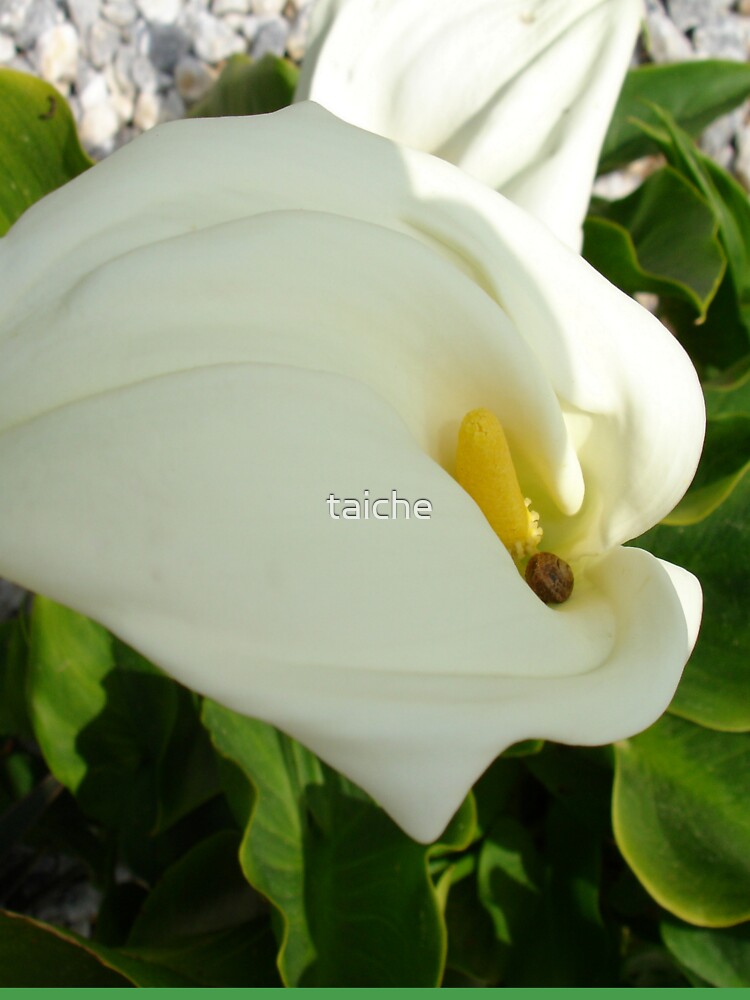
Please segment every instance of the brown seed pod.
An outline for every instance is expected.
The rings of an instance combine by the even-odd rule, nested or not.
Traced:
[[[569,564],[551,552],[540,552],[530,558],[525,571],[525,580],[537,596],[545,603],[563,604],[571,595],[574,583],[573,573]]]

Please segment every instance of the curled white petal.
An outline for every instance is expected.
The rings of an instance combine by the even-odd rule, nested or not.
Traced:
[[[642,0],[465,0],[460,4],[427,0],[324,0],[316,7],[309,49],[304,63],[296,98],[315,100],[348,122],[448,160],[503,193],[541,219],[570,246],[580,248],[582,221],[587,207],[601,145],[634,46],[642,12]]]
[[[436,838],[471,784],[498,753],[515,741],[534,736],[575,743],[609,742],[650,725],[667,706],[687,657],[696,623],[696,581],[683,571],[678,592],[658,561],[638,550],[618,549],[580,576],[570,602],[552,611],[534,596],[468,496],[416,447],[406,429],[379,399],[355,382],[293,369],[241,364],[209,367],[157,378],[63,407],[0,435],[0,469],[15,470],[14,490],[3,500],[2,566],[6,572],[98,619],[190,687],[283,728],[363,786],[416,838]],[[432,498],[433,519],[347,522],[330,519],[325,497],[357,492],[365,482],[373,497],[389,496],[395,482],[402,496]]]
[[[616,291],[521,210],[449,164],[350,127],[312,104],[262,118],[178,123],[155,131],[32,208],[0,243],[0,572],[104,623],[184,683],[232,707],[282,727],[372,793],[411,834],[425,840],[437,835],[474,779],[501,749],[520,738],[543,737],[576,743],[610,742],[650,724],[671,698],[697,627],[701,604],[693,577],[618,543],[650,526],[687,486],[700,448],[704,415],[696,377],[681,350],[653,317]],[[450,476],[452,439],[463,413],[477,406],[492,406],[505,422],[524,485],[542,510],[549,536],[576,562],[577,586],[567,605],[549,610],[531,593],[478,509]],[[342,522],[330,518],[326,497],[389,496],[394,488],[402,498],[431,500],[431,520]],[[669,371],[670,402],[659,392]]]

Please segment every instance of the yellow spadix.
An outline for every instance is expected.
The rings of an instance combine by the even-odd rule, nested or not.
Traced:
[[[477,503],[493,529],[514,558],[519,560],[534,553],[542,536],[538,514],[530,509],[531,501],[523,495],[503,428],[496,416],[487,409],[481,408],[470,412],[464,417],[459,431],[455,473],[455,479]]]

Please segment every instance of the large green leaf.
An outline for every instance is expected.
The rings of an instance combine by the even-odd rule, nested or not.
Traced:
[[[456,973],[479,985],[492,985],[498,981],[502,971],[501,957],[492,918],[479,899],[476,875],[476,862],[473,854],[466,854],[469,864],[456,865],[450,873],[452,878],[445,910],[445,918],[448,935],[448,951],[446,971],[446,980]],[[443,985],[448,985],[445,979]]]
[[[616,746],[616,773],[613,806],[614,831],[621,852],[647,890],[663,907],[689,923],[712,927],[728,926],[750,918],[750,813],[747,807],[747,783],[750,772],[750,734],[720,733],[668,715],[644,733]]]
[[[744,474],[726,500],[706,519],[689,526],[657,526],[633,543],[694,572],[702,584],[704,596],[704,615],[697,644],[669,711],[693,721],[719,730],[739,732],[750,729],[750,617],[748,613],[747,573],[750,562],[750,524],[747,519],[750,506],[750,475]]]
[[[611,832],[610,810],[613,764],[610,748],[575,748],[552,743],[547,743],[542,753],[525,761],[525,765],[534,776],[568,811],[579,822],[588,826],[593,832],[606,837]]]
[[[79,988],[106,987],[126,987],[132,985],[129,980],[108,966],[93,952],[83,947],[57,928],[16,914],[0,911],[0,986],[4,988],[57,987]]]
[[[526,911],[518,922],[516,944],[508,958],[509,966],[504,985],[515,987],[589,987],[610,985],[616,977],[615,952],[599,911],[600,839],[587,825],[582,824],[560,803],[551,803],[545,824],[542,851],[543,873],[531,879],[539,886],[538,903],[530,925]],[[511,849],[498,883],[497,905],[503,909],[503,891],[512,903],[511,912],[518,921],[520,906],[530,903],[533,896],[518,868],[507,867],[514,855]],[[515,893],[510,894],[509,888],[515,878]],[[523,850],[521,841],[516,841],[515,848]]]
[[[696,928],[672,920],[662,923],[662,937],[667,947],[683,966],[715,987],[733,988],[750,987],[750,923],[719,930]]]
[[[36,78],[7,68],[0,68],[0,106],[2,110],[2,131],[0,135],[0,236],[4,233],[27,208],[46,194],[59,187],[91,166],[92,162],[80,147],[73,118],[66,101],[51,85]]]
[[[718,222],[706,199],[674,169],[665,167],[650,176],[639,188],[626,198],[613,202],[596,201],[585,223],[583,256],[611,281],[627,293],[650,292],[686,300],[702,319],[717,290],[725,269],[726,260],[717,236]]]
[[[704,382],[703,386],[706,403],[707,415],[711,418],[740,414],[750,414],[750,354],[748,354],[732,369],[728,370],[715,379]]]
[[[116,959],[118,966],[129,972],[136,967],[124,963],[138,963],[141,968],[164,976],[179,977],[188,987],[247,988],[278,987],[282,985],[274,965],[275,949],[274,937],[267,920],[258,920],[217,931],[201,934],[173,944],[153,947],[148,945],[130,946],[118,952]],[[134,985],[152,985],[137,980]]]
[[[729,496],[733,490],[742,480],[750,467],[750,414],[728,414],[707,421],[705,445],[699,466],[689,492],[663,522],[670,525],[688,525],[697,523],[715,511]]]
[[[240,833],[225,829],[200,841],[167,871],[148,897],[132,928],[127,944],[127,952],[177,971],[203,985],[218,987],[281,986],[275,964],[276,947],[263,902],[245,880],[239,862]]]
[[[298,69],[293,63],[269,53],[256,61],[243,54],[236,54],[230,58],[216,83],[201,101],[190,110],[190,117],[246,116],[273,112],[291,105],[298,76]]]
[[[0,986],[35,987],[104,987],[181,988],[202,986],[203,982],[165,964],[85,939],[66,929],[6,911],[0,911]],[[200,958],[198,954],[189,957],[184,964],[197,963]],[[239,943],[235,940],[232,944],[236,952]]]
[[[75,794],[85,812],[114,828],[128,830],[139,836],[155,832],[161,814],[174,818],[175,806],[163,810],[159,803],[180,798],[194,804],[211,793],[210,783],[202,773],[194,774],[184,766],[195,760],[185,745],[185,726],[179,724],[186,708],[180,703],[192,697],[99,625],[42,597],[36,598],[31,621],[31,645],[27,686],[29,711],[34,731],[52,773]],[[166,768],[174,739],[184,752],[182,769]],[[164,789],[171,782],[197,782],[197,794]]]
[[[663,109],[653,106],[652,111],[662,127],[641,126],[660,148],[670,165],[695,186],[708,203],[718,222],[720,240],[727,259],[727,271],[704,323],[699,327],[695,326],[693,317],[685,315],[684,306],[678,301],[666,305],[664,313],[691,354],[698,362],[724,368],[737,362],[746,354],[750,345],[750,202],[741,186],[721,167],[699,151],[686,133],[680,129]]]
[[[203,839],[167,870],[160,881],[147,898],[128,938],[128,946],[148,945],[153,946],[169,944],[199,935],[227,929],[252,920],[259,914],[258,897],[244,879],[239,861],[240,834],[233,830],[225,830]]]
[[[483,843],[479,857],[477,879],[479,899],[492,920],[495,939],[495,961],[497,978],[502,978],[507,971],[513,951],[531,935],[535,935],[538,929],[535,922],[540,904],[543,869],[530,835],[518,821],[509,817],[501,817],[496,821]]]
[[[285,983],[291,986],[436,986],[441,979],[446,950],[445,933],[438,897],[427,872],[428,848],[411,840],[359,789],[319,761],[314,755],[270,726],[240,716],[209,701],[204,706],[204,721],[219,751],[240,767],[254,788],[255,796],[241,851],[241,862],[248,881],[272,902],[280,917],[279,967]],[[473,806],[469,804],[460,811],[442,842],[459,849],[469,842],[474,828]]]
[[[655,146],[633,122],[634,117],[655,124],[658,120],[649,105],[656,104],[668,110],[680,126],[693,136],[697,136],[712,120],[741,103],[750,93],[750,66],[739,61],[701,60],[667,65],[652,65],[635,68],[628,73],[615,109],[602,150],[599,167],[600,173],[611,171],[655,150]]]

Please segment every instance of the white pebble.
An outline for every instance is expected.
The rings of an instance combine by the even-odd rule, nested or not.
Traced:
[[[82,143],[88,148],[93,148],[108,151],[120,124],[117,114],[109,104],[103,103],[84,110],[79,128],[79,132]]]
[[[669,15],[680,31],[684,32],[722,17],[728,10],[733,0],[669,0]]]
[[[0,33],[0,63],[6,63],[15,57],[16,53],[15,45],[11,36],[4,33]]]
[[[39,71],[42,78],[51,83],[70,82],[75,79],[78,59],[78,36],[72,24],[68,23],[48,28],[37,42],[36,51]]]
[[[259,28],[263,22],[257,15],[250,14],[244,18],[241,28],[241,32],[248,41],[253,41],[257,33]]]
[[[81,37],[85,36],[90,28],[98,19],[99,9],[99,0],[67,0],[67,5],[71,18]]]
[[[97,68],[102,68],[113,60],[120,44],[120,37],[118,29],[107,21],[97,20],[90,28],[88,34],[86,48],[90,62]]]
[[[208,63],[217,63],[227,58],[231,55],[245,50],[245,40],[238,35],[216,18],[207,13],[201,13],[195,19],[192,32],[194,48],[198,57]]]
[[[211,7],[211,13],[217,17],[222,17],[230,13],[246,14],[250,11],[250,0],[212,0]]]
[[[252,0],[252,11],[257,15],[280,15],[288,0]]]
[[[135,100],[136,89],[133,81],[129,78],[123,79],[118,70],[116,61],[103,68],[103,72],[107,85],[108,89],[112,95],[120,95],[129,99],[131,103]]]
[[[113,93],[110,98],[110,105],[115,112],[121,125],[132,121],[134,110],[134,99],[126,95],[119,93]]]
[[[0,30],[15,36],[21,31],[32,4],[32,0],[3,0],[0,3]]]
[[[31,49],[42,35],[51,28],[62,23],[63,19],[62,11],[56,5],[53,0],[35,0],[28,9],[23,24],[16,34],[15,39],[16,46],[22,50]]]
[[[178,92],[185,101],[192,103],[201,99],[211,87],[216,78],[216,73],[203,63],[193,57],[187,56],[178,63],[175,70],[175,81]]]
[[[176,90],[170,90],[161,100],[158,121],[159,123],[176,120],[184,118],[186,110],[184,102]]]
[[[102,7],[102,16],[111,23],[119,27],[126,27],[135,22],[138,14],[135,4],[130,2],[130,0],[111,0],[107,3],[104,3]]]
[[[151,27],[147,57],[158,70],[170,73],[177,63],[188,51],[190,47],[190,40],[183,29],[176,25],[156,25]]]
[[[694,52],[689,40],[679,31],[671,20],[664,14],[656,10],[648,17],[648,49],[655,62],[674,62],[694,58]]]
[[[740,61],[744,61],[748,58],[747,29],[742,18],[736,17],[732,18],[728,16],[718,21],[703,25],[695,30],[693,37],[693,43],[697,52],[704,56]]]
[[[109,92],[104,75],[99,72],[89,74],[85,81],[85,85],[81,85],[81,80],[78,81],[78,93],[80,104],[83,110],[88,110],[102,104],[108,103],[109,97]]]
[[[136,55],[133,61],[132,68],[132,78],[138,90],[148,92],[154,92],[158,90],[163,82],[160,74],[147,57],[143,55]]]
[[[146,131],[154,127],[157,123],[159,116],[159,100],[156,94],[149,92],[144,92],[139,94],[134,106],[133,121],[134,125],[141,130]]]
[[[14,69],[16,71],[33,75],[35,74],[35,69],[27,59],[20,55],[17,55],[5,64],[4,68]]]
[[[300,62],[305,52],[309,30],[311,6],[309,5],[302,8],[298,13],[291,26],[287,42],[286,49],[290,58]]]
[[[288,23],[281,17],[266,18],[259,26],[254,39],[251,52],[253,57],[259,59],[268,52],[281,57],[285,52],[289,28]]]
[[[221,16],[222,23],[238,34],[242,34],[244,29],[244,23],[247,19],[248,15],[236,12],[231,12]]]
[[[160,23],[166,23],[173,22],[177,17],[180,11],[181,5],[180,0],[137,0],[138,7],[145,18],[149,21]]]

